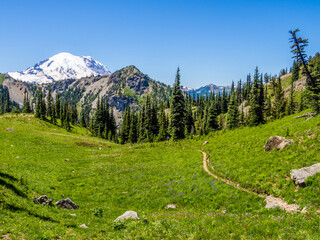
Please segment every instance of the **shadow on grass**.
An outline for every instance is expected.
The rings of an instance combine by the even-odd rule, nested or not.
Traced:
[[[54,223],[60,223],[59,221],[55,220],[50,217],[42,216],[36,213],[31,212],[31,211],[24,208],[18,207],[11,204],[5,203],[4,203],[3,207],[8,210],[12,212],[16,212],[18,211],[22,212],[26,212],[30,215],[34,217],[38,218],[42,220],[47,221]]]
[[[8,180],[14,181],[18,181],[18,179],[14,177],[13,176],[6,173],[4,173],[0,172],[0,177],[10,179]]]
[[[13,185],[14,184],[9,183],[2,179],[0,179],[0,185],[4,186],[6,188],[11,190],[16,194],[21,197],[26,198],[27,196],[27,195]]]

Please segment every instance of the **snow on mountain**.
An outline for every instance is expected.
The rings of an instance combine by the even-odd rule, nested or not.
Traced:
[[[196,90],[194,88],[190,88],[186,86],[181,86],[181,90],[185,92]]]
[[[50,58],[40,62],[33,67],[29,68],[24,71],[18,72],[10,72],[8,73],[12,78],[23,81],[37,84],[48,83],[55,81],[70,79],[78,79],[83,77],[87,77],[101,75],[109,75],[111,72],[102,64],[89,56],[75,56],[69,53],[60,53]]]

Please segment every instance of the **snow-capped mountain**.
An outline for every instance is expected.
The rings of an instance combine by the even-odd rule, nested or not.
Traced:
[[[231,86],[218,86],[213,84],[209,84],[209,85],[204,86],[196,89],[185,87],[182,88],[182,91],[189,93],[192,95],[195,94],[203,95],[210,94],[211,92],[215,92],[213,93],[218,94],[220,91],[220,95],[222,93],[224,88],[228,93],[231,89]]]
[[[60,53],[50,58],[40,62],[33,67],[31,67],[21,72],[9,72],[8,75],[17,80],[33,83],[40,84],[69,79],[78,79],[83,77],[87,77],[101,75],[109,75],[111,72],[102,64],[89,56],[76,56],[69,53]]]

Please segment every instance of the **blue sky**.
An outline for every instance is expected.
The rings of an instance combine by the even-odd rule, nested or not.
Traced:
[[[59,1],[32,1],[0,0],[0,72],[23,70],[59,52],[69,52],[76,55],[93,57],[107,66],[112,72],[129,65],[134,65],[154,79],[169,84],[173,84],[177,65],[181,70],[181,84],[191,87],[198,87],[211,83],[222,85],[230,84],[232,80],[245,79],[247,73],[252,72],[257,65],[262,72],[277,74],[281,68],[289,67],[292,63],[288,33],[290,29],[300,28],[300,35],[309,39],[310,43],[307,49],[308,55],[313,55],[320,50],[320,37],[319,24],[320,0],[270,1],[246,1],[164,0],[123,0]]]

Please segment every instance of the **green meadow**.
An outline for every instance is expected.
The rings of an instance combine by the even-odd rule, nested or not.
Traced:
[[[232,131],[219,131],[206,136],[197,137],[175,143],[169,142],[119,145],[92,137],[82,128],[74,127],[70,133],[58,127],[24,114],[7,114],[0,117],[0,237],[12,239],[263,239],[320,239],[319,222],[319,175],[307,180],[306,188],[297,188],[288,177],[291,169],[307,166],[319,162],[319,116],[306,121],[302,118],[296,119],[292,116],[258,127],[237,129]],[[308,214],[288,213],[280,209],[265,209],[265,200],[253,194],[244,192],[210,176],[203,170],[201,148],[207,153],[214,173],[224,178],[229,178],[243,187],[266,192],[275,196],[283,198],[290,203],[296,203],[302,208],[307,206]],[[41,206],[33,203],[33,197],[46,195],[55,202],[68,197],[80,206],[78,210],[64,210],[54,206]],[[263,145],[271,135],[279,135],[294,139],[294,144],[281,151],[264,152]],[[115,223],[114,220],[128,210],[136,211],[140,215],[140,220],[130,220]],[[167,204],[177,204],[177,209],[166,209]],[[87,229],[79,228],[83,224],[87,225]],[[207,145],[201,145],[205,141],[209,141]]]

